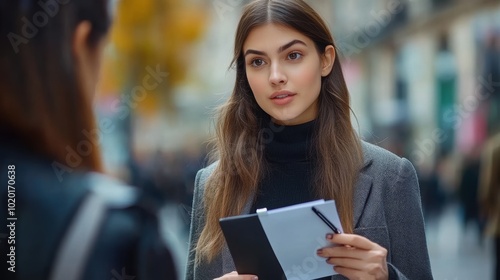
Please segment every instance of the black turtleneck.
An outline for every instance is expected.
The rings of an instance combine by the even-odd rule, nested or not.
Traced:
[[[269,142],[265,146],[264,153],[267,169],[264,173],[251,211],[261,208],[273,209],[309,201],[316,199],[312,192],[312,173],[315,163],[312,147],[313,131],[316,122],[312,121],[303,124],[291,126],[280,126],[274,125]]]

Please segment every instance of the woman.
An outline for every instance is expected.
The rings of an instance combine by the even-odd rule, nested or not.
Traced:
[[[4,175],[1,190],[2,220],[7,221],[7,207],[10,226],[7,239],[1,241],[2,247],[8,239],[8,252],[2,251],[2,279],[131,279],[135,277],[142,279],[176,279],[171,255],[160,238],[154,213],[148,211],[138,203],[145,197],[136,190],[114,181],[101,174],[102,170],[99,151],[99,133],[109,129],[110,125],[96,126],[91,106],[106,38],[111,22],[108,0],[43,1],[24,0],[20,1],[2,1],[0,7],[0,124],[0,167]]]
[[[327,26],[317,13],[301,0],[256,0],[245,7],[237,29],[233,62],[236,69],[236,83],[232,94],[220,112],[217,127],[215,156],[216,162],[198,173],[195,185],[187,279],[256,279],[257,275],[237,275],[222,234],[218,224],[219,218],[252,212],[263,207],[271,209],[321,198],[335,199],[345,234],[327,235],[329,241],[343,246],[324,248],[316,253],[325,259],[338,274],[332,279],[432,279],[426,244],[417,180],[414,168],[408,160],[400,158],[384,150],[360,141],[351,126],[349,97],[334,43]]]

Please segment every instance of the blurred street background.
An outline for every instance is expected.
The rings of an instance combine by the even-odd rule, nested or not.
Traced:
[[[429,249],[434,277],[439,280],[493,279],[493,241],[484,235],[484,223],[477,200],[481,152],[486,141],[500,130],[500,0],[309,0],[310,4],[328,21],[342,57],[343,69],[351,95],[356,127],[361,137],[412,161],[419,175]],[[231,93],[235,72],[228,68],[232,58],[235,29],[245,0],[117,0],[114,5],[115,20],[103,67],[95,108],[101,125],[113,123],[112,133],[103,134],[102,149],[107,172],[136,186],[154,189],[165,202],[163,231],[166,238],[176,249],[180,269],[184,270],[194,175],[206,163],[207,141],[213,134],[214,111]]]

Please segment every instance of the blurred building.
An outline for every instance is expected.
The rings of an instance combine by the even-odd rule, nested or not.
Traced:
[[[492,82],[483,69],[484,46],[488,36],[500,30],[500,2],[493,0],[469,1],[443,1],[354,0],[350,1],[329,1],[323,4],[329,6],[332,13],[330,22],[338,47],[344,56],[344,69],[353,100],[353,106],[361,127],[361,135],[365,138],[409,158],[418,166],[434,165],[438,154],[469,153],[485,139],[487,132],[482,130],[477,113],[481,105],[488,97]]]

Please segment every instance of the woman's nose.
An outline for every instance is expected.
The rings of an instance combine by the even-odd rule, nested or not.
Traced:
[[[269,78],[269,82],[273,85],[275,85],[286,84],[287,80],[287,78],[283,70],[281,69],[279,64],[274,64],[276,65],[272,65],[271,68]]]

